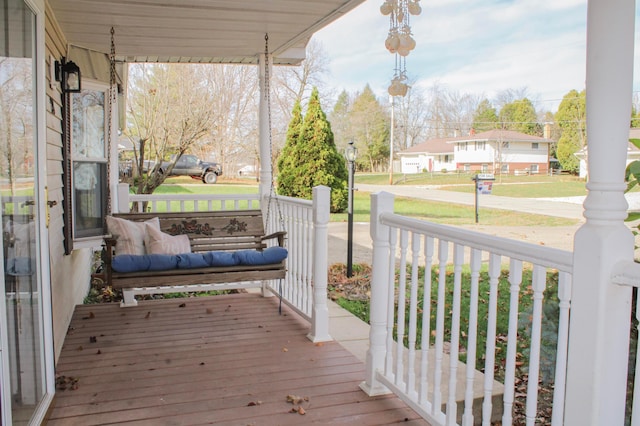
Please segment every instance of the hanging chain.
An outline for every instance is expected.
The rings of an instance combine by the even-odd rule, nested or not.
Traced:
[[[107,126],[107,182],[108,186],[107,191],[107,213],[111,215],[112,211],[111,177],[112,146],[113,132],[113,110],[117,100],[117,84],[116,77],[115,54],[115,45],[114,38],[115,30],[111,26],[110,35],[111,33],[110,54],[109,58],[110,62],[110,82],[109,91]]]
[[[275,200],[279,220],[282,231],[285,229],[285,225],[278,197],[275,192],[273,158],[272,124],[270,94],[270,70],[268,43],[268,32],[265,36],[265,81],[264,85],[265,97],[265,101],[267,106],[268,118],[269,155],[269,159],[271,166],[271,176],[269,202],[267,208],[266,223],[269,225],[271,205],[273,200]]]

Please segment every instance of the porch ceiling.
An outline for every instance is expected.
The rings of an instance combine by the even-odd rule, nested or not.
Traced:
[[[304,49],[312,34],[361,4],[364,0],[185,0],[180,1],[162,0],[50,0],[51,7],[68,43],[106,53],[110,52],[110,27],[115,27],[117,59],[132,62],[246,63],[257,63],[258,54],[264,52],[264,35],[268,32],[270,49],[276,64],[298,64],[304,57]]]

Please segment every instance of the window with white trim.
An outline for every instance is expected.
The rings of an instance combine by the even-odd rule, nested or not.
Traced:
[[[533,142],[531,146],[532,149],[535,150],[539,149],[539,143],[535,142]]]
[[[107,210],[107,161],[106,130],[107,126],[105,102],[108,98],[108,87],[96,84],[83,83],[84,89],[79,93],[72,93],[71,98],[72,125],[71,134],[71,163],[72,217],[73,239],[98,236],[104,235],[104,221]]]

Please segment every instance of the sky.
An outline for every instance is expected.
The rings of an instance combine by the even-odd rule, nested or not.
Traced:
[[[453,91],[482,95],[491,100],[499,92],[508,89],[527,89],[527,95],[538,111],[556,111],[563,96],[572,89],[583,90],[585,86],[587,0],[421,0],[422,14],[410,17],[412,32],[417,44],[405,61],[409,80],[415,80],[415,86],[428,88],[436,84]],[[395,56],[388,52],[384,45],[389,25],[389,17],[381,14],[379,9],[384,0],[367,0],[361,5],[317,33],[313,38],[320,42],[330,60],[330,85],[340,91],[344,89],[351,93],[362,90],[367,82],[379,97],[388,96],[386,91],[395,67]],[[640,90],[640,7],[636,7],[636,15],[634,91]]]

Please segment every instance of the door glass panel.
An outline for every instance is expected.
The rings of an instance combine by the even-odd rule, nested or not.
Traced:
[[[0,25],[3,29],[0,39],[0,195],[3,238],[4,286],[4,302],[6,306],[6,318],[0,318],[3,327],[7,327],[8,347],[2,351],[9,361],[9,371],[2,374],[9,376],[10,394],[4,401],[11,400],[11,418],[14,425],[27,424],[44,395],[42,316],[37,265],[37,237],[35,192],[36,148],[35,95],[34,82],[35,70],[34,55],[35,16],[22,0],[0,0]],[[2,411],[9,409],[5,406]]]

